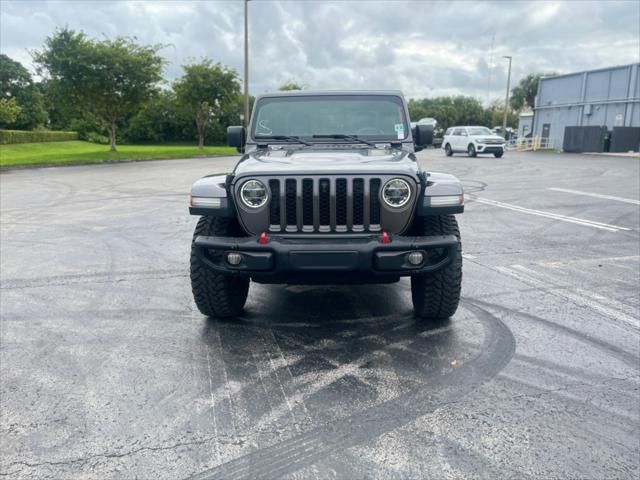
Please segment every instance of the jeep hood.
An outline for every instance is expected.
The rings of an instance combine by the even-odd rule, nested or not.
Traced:
[[[321,174],[361,174],[394,173],[415,176],[418,167],[413,154],[400,149],[350,148],[342,148],[326,149],[300,149],[258,150],[245,154],[236,167],[234,173],[238,178],[253,175],[298,175]]]

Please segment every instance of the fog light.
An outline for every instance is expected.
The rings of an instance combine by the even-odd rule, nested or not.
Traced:
[[[407,255],[407,259],[410,264],[416,266],[417,266],[423,263],[424,257],[423,253],[421,252],[412,252]]]
[[[228,253],[226,258],[228,263],[233,266],[236,266],[240,264],[242,260],[242,255],[238,253]]]

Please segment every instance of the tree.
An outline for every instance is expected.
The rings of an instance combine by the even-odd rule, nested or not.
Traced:
[[[497,99],[492,102],[492,104],[488,107],[487,111],[489,115],[489,127],[501,126],[503,122],[504,114],[504,100]],[[507,127],[517,128],[518,124],[518,115],[512,110],[510,108],[507,117]]]
[[[117,150],[116,134],[119,122],[135,113],[151,99],[156,90],[156,86],[161,79],[162,68],[165,62],[157,53],[162,46],[140,46],[130,39],[119,37],[114,40],[106,40],[98,41],[87,38],[85,34],[64,28],[46,39],[43,50],[34,53],[33,57],[41,72],[49,76],[48,86],[52,89],[52,94],[61,101],[80,107],[104,126],[108,132],[111,152]]]
[[[126,140],[136,142],[154,142],[159,143],[171,141],[178,142],[193,138],[195,133],[192,117],[178,105],[175,93],[171,90],[161,89],[154,97],[153,101],[148,104],[129,120],[121,130]]]
[[[457,123],[465,125],[484,125],[487,121],[486,114],[481,102],[475,98],[464,96],[457,96],[453,98],[453,105],[457,115]]]
[[[13,98],[13,102],[5,103],[4,108],[13,111],[18,108],[17,115],[4,116],[0,123],[4,126],[19,129],[32,129],[44,125],[47,119],[47,114],[44,102],[44,98],[38,87],[32,80],[31,75],[23,65],[4,54],[0,54],[0,98],[8,100]]]
[[[410,98],[408,102],[409,115],[412,121],[416,121],[427,116],[426,113],[426,108],[424,104],[424,99],[416,99]]]
[[[552,74],[532,73],[520,80],[520,82],[511,91],[510,103],[512,110],[519,111],[525,108],[533,109],[539,81],[544,76],[554,75]]]
[[[457,125],[487,125],[489,122],[489,117],[482,105],[478,100],[472,97],[462,96],[457,96],[453,97],[442,97],[418,99],[411,99],[408,104],[411,120],[416,121],[424,117],[430,117],[435,118],[438,122],[439,127],[446,129],[450,126]]]
[[[214,64],[210,59],[204,59],[199,63],[182,66],[186,73],[174,83],[173,88],[176,93],[178,102],[192,116],[196,125],[198,140],[198,148],[204,148],[205,134],[207,127],[213,118],[232,107],[240,94],[240,85],[237,72],[218,63]]]
[[[46,124],[48,117],[43,94],[39,91],[35,83],[28,89],[18,95],[16,99],[21,108],[21,112],[15,122],[15,127],[19,129],[25,129],[29,130],[42,127]]]
[[[284,83],[277,89],[280,91],[289,91],[304,90],[306,87],[306,85],[298,83],[292,80],[289,80]]]
[[[15,98],[0,98],[0,126],[8,125],[8,126],[14,123],[20,114],[22,109],[17,103]]]
[[[3,98],[10,97],[15,97],[17,93],[24,89],[29,87],[32,83],[31,75],[23,65],[4,54],[0,54],[0,94]]]
[[[53,130],[75,130],[69,126],[75,119],[81,119],[86,115],[86,111],[82,111],[81,106],[68,101],[64,96],[56,87],[56,83],[49,79],[44,79],[39,85],[44,97],[46,110],[48,115],[48,126]],[[103,126],[98,124],[95,131],[101,131]]]

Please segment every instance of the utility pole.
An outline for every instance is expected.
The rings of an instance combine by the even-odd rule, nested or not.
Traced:
[[[508,70],[507,84],[506,89],[505,106],[503,120],[503,131],[506,140],[507,133],[506,132],[509,107],[510,80],[512,60],[512,56],[504,56],[502,57],[508,59],[509,63]]]
[[[249,118],[249,104],[248,81],[248,77],[249,73],[248,68],[248,4],[249,0],[244,0],[244,76],[244,121],[243,123],[245,127],[248,126]]]

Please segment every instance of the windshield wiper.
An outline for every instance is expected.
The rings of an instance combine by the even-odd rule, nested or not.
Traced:
[[[301,139],[297,136],[277,135],[260,135],[255,137],[258,139],[266,139],[281,140],[303,144],[307,146],[312,146],[312,144]]]
[[[312,135],[312,138],[322,138],[341,139],[352,140],[376,147],[375,143],[365,140],[361,138],[356,135],[338,134],[324,134],[320,135]]]

